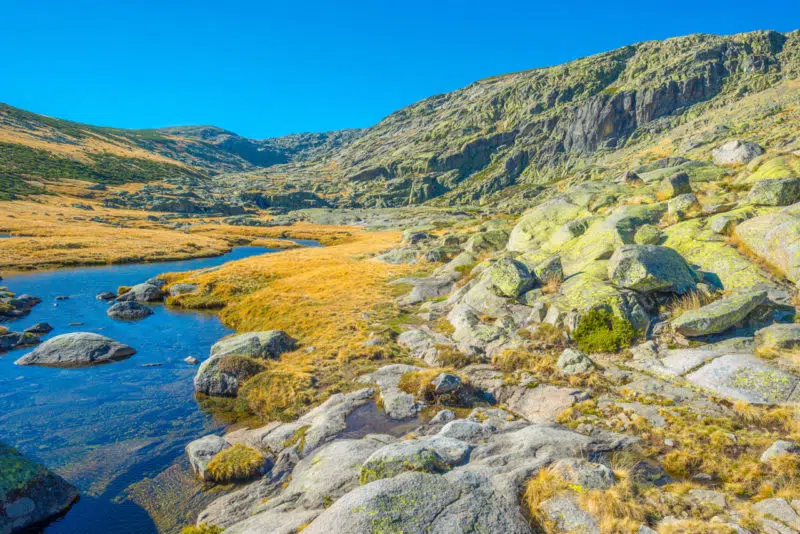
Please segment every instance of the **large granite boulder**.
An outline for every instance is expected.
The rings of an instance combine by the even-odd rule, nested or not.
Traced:
[[[505,534],[529,533],[530,529],[516,503],[510,502],[494,490],[491,481],[484,475],[475,473],[454,472],[444,476],[425,473],[407,473],[361,486],[342,497],[320,515],[304,530],[304,534],[368,534],[378,531],[411,534],[447,534],[455,532],[501,532]]]
[[[767,302],[767,291],[752,291],[742,293],[721,299],[696,309],[687,311],[671,322],[672,326],[682,335],[692,337],[720,333],[725,331],[744,320],[753,310]]]
[[[277,330],[252,332],[236,335],[220,340],[211,347],[210,357],[220,357],[231,354],[235,354],[266,359],[278,358],[283,353],[297,349],[297,342],[283,331]]]
[[[718,147],[712,151],[713,162],[717,165],[740,165],[748,163],[758,156],[764,153],[763,148],[756,144],[751,142],[738,140],[731,140]]]
[[[34,365],[54,367],[80,367],[108,363],[124,359],[134,354],[135,350],[128,346],[101,335],[93,333],[80,332],[58,335],[39,345],[36,349],[17,360],[14,364],[21,365]]]
[[[488,275],[492,283],[498,292],[503,296],[514,298],[518,297],[533,287],[535,283],[535,279],[523,263],[507,258],[502,258],[493,264],[488,271]]]
[[[796,283],[800,283],[800,202],[778,211],[749,219],[737,225],[733,233],[748,250],[763,259],[772,266],[778,269],[790,280]]]
[[[0,442],[0,533],[22,532],[31,527],[65,511],[78,499],[78,491],[58,475],[26,458],[14,449]]]
[[[800,200],[800,178],[786,178],[782,179],[765,180],[757,182],[751,189],[747,197],[747,202],[754,205],[773,206],[786,206],[794,203]]]
[[[608,264],[608,274],[610,279],[616,286],[644,293],[659,291],[671,292],[682,294],[695,288],[697,280],[696,275],[680,254],[673,249],[667,247],[654,245],[624,245],[616,249]]]
[[[153,314],[153,312],[151,308],[136,301],[124,301],[122,302],[118,302],[107,309],[106,313],[108,317],[120,320],[139,320]]]

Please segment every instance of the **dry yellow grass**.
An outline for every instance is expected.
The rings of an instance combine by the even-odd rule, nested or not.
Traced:
[[[256,475],[264,465],[265,457],[263,453],[249,446],[239,443],[237,443],[214,456],[208,465],[208,472],[212,480],[219,482],[226,482],[238,480],[245,480]]]

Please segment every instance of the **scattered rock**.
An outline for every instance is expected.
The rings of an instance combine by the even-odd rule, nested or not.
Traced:
[[[800,445],[792,441],[780,440],[776,440],[772,445],[763,452],[760,458],[760,461],[765,463],[772,458],[784,454],[800,454]]]
[[[688,194],[692,193],[689,176],[684,172],[680,172],[671,176],[665,177],[661,184],[660,193],[664,199],[671,199],[679,195]]]
[[[209,435],[191,442],[186,447],[186,452],[191,468],[199,478],[205,480],[208,474],[207,469],[210,462],[218,453],[230,447],[230,445],[224,438],[214,435]]]
[[[101,335],[83,332],[58,335],[39,345],[34,351],[25,355],[16,361],[16,365],[34,365],[54,367],[74,367],[87,366],[108,363],[124,359],[134,354],[135,350],[128,346]]]
[[[200,362],[199,361],[196,357],[190,356],[189,356],[184,359],[184,360],[187,364],[192,365],[196,365]]]
[[[117,297],[117,301],[123,302],[127,301],[150,302],[155,302],[163,300],[164,295],[161,288],[155,284],[145,282],[131,287],[127,292]]]
[[[175,284],[169,287],[168,292],[170,296],[176,296],[193,293],[197,291],[199,287],[195,284],[185,283],[178,283],[180,284]]]
[[[151,308],[136,301],[125,301],[121,302],[118,302],[109,307],[106,312],[107,316],[115,319],[132,321],[142,319],[153,314],[154,313]]]
[[[721,299],[699,308],[685,312],[672,322],[673,327],[682,335],[692,337],[700,336],[724,332],[745,319],[753,310],[767,302],[767,291],[757,291],[755,292],[747,292]]]
[[[712,151],[713,162],[717,165],[740,165],[748,163],[755,158],[765,152],[758,144],[750,142],[738,140],[732,140],[722,145]]]
[[[546,500],[540,504],[540,508],[546,517],[555,524],[559,532],[565,532],[581,534],[600,534],[600,530],[597,522],[594,517],[579,506],[572,496],[568,494],[563,494]]]
[[[800,178],[784,178],[786,179],[764,180],[757,182],[751,189],[747,197],[747,202],[754,205],[775,206],[787,206],[800,200]]]
[[[96,296],[97,301],[98,300],[103,300],[105,301],[112,300],[116,299],[117,295],[115,293],[109,292],[102,292]]]
[[[530,273],[527,267],[521,262],[507,258],[502,258],[493,264],[488,271],[488,275],[492,283],[501,295],[508,297],[515,298],[532,288],[535,283],[535,279]]]
[[[686,293],[696,287],[696,275],[679,253],[668,247],[652,245],[624,245],[616,249],[608,264],[608,275],[612,282],[617,286],[645,293],[656,291],[669,291],[680,294]]]
[[[771,353],[779,351],[790,351],[800,348],[800,324],[796,323],[791,323],[783,324],[777,323],[758,330],[755,334],[755,339],[758,349]]]
[[[283,331],[277,330],[259,332],[252,332],[236,335],[220,340],[211,347],[210,355],[212,358],[235,354],[267,359],[276,359],[283,353],[297,349],[297,342]]]
[[[557,361],[557,365],[563,374],[570,375],[580,374],[589,371],[595,367],[592,360],[582,352],[576,349],[569,348],[564,350]]]
[[[584,459],[576,458],[560,459],[553,465],[552,469],[570,483],[579,486],[582,490],[597,489],[605,489],[609,488],[614,484],[615,480],[614,474],[609,468],[602,464],[591,462]]]
[[[25,329],[25,333],[40,334],[46,334],[52,331],[53,327],[49,323],[43,322],[39,322]]]

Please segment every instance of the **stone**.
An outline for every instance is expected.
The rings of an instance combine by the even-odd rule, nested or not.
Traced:
[[[415,245],[430,238],[432,236],[424,231],[407,230],[403,231],[403,240],[411,245]]]
[[[431,366],[440,366],[439,355],[441,347],[452,347],[452,341],[444,335],[434,332],[426,328],[412,329],[401,333],[397,338],[397,343],[406,348],[413,357],[421,359]]]
[[[105,301],[112,300],[116,299],[117,295],[117,294],[110,292],[100,292],[96,297],[97,300],[103,300]]]
[[[194,472],[200,479],[204,480],[208,477],[207,467],[211,460],[220,452],[230,447],[230,444],[222,437],[215,435],[209,435],[190,442],[186,447],[186,453],[191,467]]]
[[[516,298],[532,288],[535,283],[535,279],[530,273],[527,267],[521,262],[507,258],[502,258],[493,264],[488,271],[488,275],[493,285],[501,295],[512,298]]]
[[[755,334],[755,340],[757,348],[768,353],[773,353],[783,351],[792,351],[800,348],[800,324],[796,323],[787,323],[783,324],[777,323],[758,330]]]
[[[487,477],[476,473],[454,473],[445,476],[423,473],[407,473],[361,486],[342,497],[320,515],[304,530],[304,534],[370,534],[379,529],[385,532],[402,532],[406,534],[448,534],[454,532],[501,532],[505,534],[526,534],[531,531],[517,505],[496,492]]]
[[[385,478],[389,478],[408,471],[432,473],[443,473],[449,470],[452,466],[463,462],[472,447],[465,442],[447,437],[438,437],[424,440],[402,440],[387,445],[377,450],[363,463],[360,476],[362,484]]]
[[[481,441],[491,433],[491,428],[472,420],[464,419],[457,419],[449,422],[442,427],[437,435],[441,436],[451,438],[472,444],[475,444]]]
[[[800,200],[800,178],[783,178],[785,179],[763,180],[755,183],[748,194],[746,201],[750,204],[768,206],[787,206]]]
[[[786,371],[777,368],[752,355],[740,354],[726,354],[715,358],[687,376],[686,379],[693,384],[708,389],[728,398],[745,401],[754,404],[780,404],[796,402],[800,400],[792,396],[798,383],[798,377]]]
[[[727,500],[725,494],[717,491],[702,489],[691,489],[688,493],[689,498],[693,501],[699,504],[709,504],[718,508],[723,509],[727,508]]]
[[[583,491],[593,489],[607,489],[614,485],[615,479],[613,472],[607,466],[580,458],[569,458],[559,460],[553,464],[552,469],[568,482],[579,487],[579,491]]]
[[[548,258],[534,267],[533,271],[536,277],[544,284],[551,280],[558,281],[563,280],[564,276],[562,263],[560,255],[555,255]]]
[[[14,364],[21,365],[34,365],[56,367],[80,367],[108,363],[127,358],[136,353],[133,348],[98,334],[82,332],[77,332],[56,336],[44,342],[31,352],[18,359]]]
[[[163,294],[162,289],[158,285],[145,282],[132,287],[125,293],[117,297],[117,301],[122,302],[127,301],[150,302],[154,302],[163,300]]]
[[[800,454],[800,445],[794,442],[785,440],[776,440],[761,455],[760,460],[763,464],[773,458],[783,454]]]
[[[608,263],[608,275],[613,284],[619,287],[630,289],[642,293],[647,293],[655,291],[666,291],[682,294],[694,289],[697,281],[695,273],[677,251],[668,247],[652,245],[624,245],[617,248]]]
[[[638,228],[634,236],[634,243],[641,245],[656,245],[660,243],[663,237],[661,230],[657,226],[650,224],[645,224]]]
[[[136,301],[123,301],[114,304],[106,310],[107,316],[116,319],[129,321],[142,319],[154,313],[151,308]]]
[[[282,353],[295,350],[297,346],[297,341],[281,330],[272,330],[259,332],[250,332],[236,335],[220,340],[211,347],[210,357],[221,357],[226,355],[235,354],[265,359],[277,359]]]
[[[431,382],[434,387],[434,394],[439,395],[453,392],[462,387],[462,382],[459,377],[451,373],[441,373]]]
[[[180,284],[175,284],[169,287],[168,294],[173,297],[178,296],[185,294],[189,294],[194,293],[198,290],[198,286],[196,284],[186,283],[178,283]]]
[[[563,494],[551,498],[544,501],[540,504],[540,508],[546,517],[554,523],[559,532],[566,532],[578,534],[601,534],[597,521],[594,517],[579,506],[572,496],[568,494]]]
[[[752,218],[737,225],[734,231],[734,236],[751,252],[781,272],[790,280],[796,284],[800,283],[800,202],[778,211]]]
[[[40,338],[35,334],[27,332],[8,332],[10,333],[0,334],[0,352],[8,351],[19,348],[37,345],[40,341]]]
[[[567,348],[561,354],[557,362],[557,365],[561,372],[566,375],[572,375],[584,373],[592,370],[595,366],[593,361],[585,354],[577,349]]]
[[[24,332],[28,333],[37,334],[46,334],[52,331],[53,327],[49,323],[43,322],[39,322],[25,329]]]
[[[676,220],[680,221],[698,215],[702,212],[702,206],[695,195],[690,193],[679,195],[668,201],[668,213],[673,216]]]
[[[756,144],[751,142],[738,140],[731,140],[712,150],[712,158],[715,165],[742,165],[747,163],[764,153],[763,148]]]
[[[21,455],[18,451],[0,442],[0,532],[6,533],[27,531],[34,528],[45,521],[66,511],[79,497],[78,490],[62,478],[46,468]]]
[[[780,498],[769,498],[758,502],[752,507],[757,511],[766,516],[771,517],[780,522],[796,530],[800,530],[800,516],[793,508],[786,499]]]
[[[720,299],[697,309],[687,311],[672,321],[673,328],[682,335],[692,337],[707,335],[723,332],[744,320],[753,310],[767,302],[767,291],[751,291]]]
[[[689,176],[684,172],[680,172],[664,178],[659,191],[663,199],[671,199],[679,195],[688,194],[692,193]]]
[[[464,244],[464,250],[470,253],[478,254],[497,251],[503,249],[508,241],[509,235],[505,230],[492,230],[494,231],[480,232],[472,235]]]
[[[420,408],[413,396],[399,389],[398,384],[403,374],[410,372],[422,370],[422,368],[403,364],[392,364],[381,368],[370,374],[360,376],[357,381],[361,383],[375,383],[379,388],[384,411],[390,418],[400,420],[415,416]]]
[[[190,356],[189,356],[184,359],[184,360],[187,364],[192,365],[196,365],[200,362],[199,361],[196,357]]]

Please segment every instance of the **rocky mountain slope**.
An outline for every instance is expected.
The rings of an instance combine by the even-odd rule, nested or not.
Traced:
[[[112,183],[162,181],[198,188],[204,198],[217,197],[230,204],[248,207],[292,209],[329,206],[358,208],[389,207],[428,203],[444,206],[484,204],[513,210],[548,184],[565,179],[576,181],[611,177],[671,155],[707,163],[713,146],[725,137],[738,136],[789,153],[798,148],[790,122],[796,118],[800,64],[800,33],[762,31],[730,36],[695,35],[642,43],[560,65],[494,77],[450,93],[434,96],[393,113],[371,128],[318,134],[302,134],[255,141],[215,127],[183,127],[136,131],[93,127],[39,116],[6,106],[0,108],[0,183],[4,195],[34,193],[48,179],[68,177]],[[154,202],[145,197],[119,200],[130,207],[171,211],[182,202]],[[162,193],[179,197],[189,193]]]

